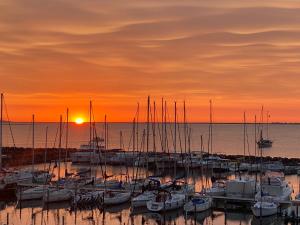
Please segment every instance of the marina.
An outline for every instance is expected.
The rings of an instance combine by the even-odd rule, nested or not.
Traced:
[[[100,223],[113,224],[140,224],[144,221],[150,224],[156,224],[172,222],[178,223],[184,221],[194,224],[202,223],[200,221],[214,221],[231,222],[231,216],[236,215],[234,221],[245,223],[259,224],[259,219],[252,216],[250,207],[255,202],[255,198],[228,197],[226,196],[212,196],[212,206],[211,210],[206,211],[194,214],[186,214],[183,209],[176,211],[168,211],[157,213],[149,212],[146,207],[133,207],[129,201],[120,205],[104,207],[100,200],[97,204],[95,199],[83,204],[78,203],[77,207],[74,206],[72,200],[59,203],[47,203],[42,200],[16,201],[14,197],[2,202],[2,209],[0,212],[2,222],[6,220],[8,216],[9,224],[18,224],[21,218],[28,215],[34,220],[29,220],[26,224],[32,224],[35,219],[35,223],[41,220],[45,222],[53,222],[59,220],[62,224],[62,220],[84,224],[89,222],[83,218],[91,217],[90,220],[99,221]],[[290,207],[300,205],[296,200],[277,202],[281,205],[277,213],[273,216],[276,220],[280,219],[283,221],[298,221],[298,218],[287,214]],[[208,175],[208,186],[211,186],[211,180],[212,172],[206,173],[202,176],[200,172],[195,178],[195,188],[196,192],[200,192],[202,185],[202,180],[206,180]],[[73,173],[86,168],[86,166],[72,165],[70,162],[62,166],[62,170],[67,166],[67,170]],[[87,187],[81,186],[77,191],[94,192],[102,192],[106,189],[91,186]],[[287,175],[286,180],[291,184],[296,184],[299,179],[297,175]],[[108,166],[107,170],[110,175],[114,171],[120,171],[125,169],[125,167],[115,166]],[[18,188],[26,189],[33,186],[38,187],[45,185],[20,184]],[[92,173],[100,175],[102,171],[96,166],[92,166]],[[172,179],[169,174],[159,179],[164,183]],[[234,179],[234,174],[226,174],[226,180],[230,180]],[[123,193],[127,190],[107,189],[105,190]],[[291,199],[293,199],[299,188],[295,186]],[[268,221],[272,219],[263,217],[260,221]],[[133,196],[141,192],[141,190],[137,190],[133,192]],[[188,182],[193,182],[194,177],[188,177]],[[36,168],[43,168],[44,164],[38,164]],[[115,179],[121,179],[122,175],[118,174]],[[46,217],[47,214],[55,215],[55,217]],[[133,168],[128,168],[131,173]],[[57,174],[57,168],[53,171]],[[114,218],[111,222],[109,218]],[[76,189],[74,188],[74,194]],[[243,216],[247,216],[247,219]]]
[[[72,219],[77,224],[78,215],[89,213],[87,221],[99,222],[102,213],[102,223],[106,223],[106,210],[111,209],[119,215],[119,224],[135,224],[135,220],[140,220],[137,224],[157,224],[175,223],[181,220],[195,224],[212,220],[219,211],[227,224],[227,211],[244,214],[249,212],[252,222],[258,220],[261,224],[266,218],[275,217],[292,223],[300,221],[300,159],[264,156],[272,146],[263,144],[263,123],[247,124],[244,113],[244,123],[240,125],[243,154],[238,155],[222,154],[216,152],[214,142],[217,125],[213,123],[212,110],[212,102],[210,102],[210,123],[200,125],[209,129],[206,136],[200,135],[200,145],[195,148],[192,147],[192,127],[186,120],[185,101],[183,105],[183,123],[178,122],[176,102],[174,121],[167,121],[167,103],[162,101],[162,119],[159,124],[151,114],[152,106],[155,112],[155,103],[151,104],[148,96],[147,107],[147,122],[137,123],[138,113],[134,118],[129,130],[129,140],[124,137],[123,131],[112,130],[119,134],[119,149],[109,142],[112,129],[105,116],[103,123],[97,125],[93,118],[93,106],[90,100],[90,120],[87,124],[88,141],[79,145],[79,148],[70,147],[70,133],[69,110],[67,110],[65,123],[61,115],[56,131],[53,147],[49,149],[49,126],[45,130],[44,147],[36,147],[36,126],[34,114],[28,124],[31,135],[31,148],[16,147],[12,126],[9,120],[4,131],[1,118],[1,140],[5,131],[12,137],[14,147],[4,147],[1,141],[1,188],[0,192],[3,209],[0,213],[1,218],[6,217],[7,224],[19,224],[25,209],[31,208],[30,224],[34,224],[41,213],[40,224],[46,223],[44,215],[57,210],[57,224],[63,224]],[[249,139],[248,127],[254,125],[254,140]],[[65,212],[65,216],[58,215],[61,209]],[[125,212],[125,222],[123,220],[122,212]],[[159,138],[155,137],[157,132],[160,133]],[[253,143],[251,150],[249,141]],[[267,122],[268,132],[270,126]]]

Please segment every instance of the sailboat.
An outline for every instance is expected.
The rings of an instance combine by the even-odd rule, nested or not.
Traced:
[[[32,117],[32,169],[30,170],[4,170],[2,167],[2,136],[3,132],[2,128],[3,120],[3,114],[4,96],[5,95],[1,94],[1,110],[0,135],[0,168],[3,175],[0,182],[0,193],[7,196],[12,195],[10,194],[15,195],[16,191],[16,186],[21,183],[24,184],[24,183],[29,184],[34,183],[43,184],[49,181],[52,176],[48,171],[35,170],[34,165],[34,114]]]
[[[194,213],[198,212],[202,212],[207,210],[211,208],[212,204],[212,200],[211,196],[206,195],[203,183],[203,165],[201,165],[201,177],[202,191],[199,193],[195,193],[192,197],[184,206],[184,211],[187,212],[194,212]],[[202,157],[203,147],[203,139],[201,135],[201,155]]]
[[[60,189],[54,188],[53,190],[53,187],[48,187],[46,191],[44,193],[43,198],[43,202],[46,203],[58,202],[67,201],[71,200],[74,195],[74,191],[73,191],[69,189],[65,189],[65,188]]]
[[[71,153],[70,156],[72,163],[81,164],[95,164],[104,163],[101,161],[100,154],[104,149],[105,151],[106,145],[106,135],[107,133],[105,131],[105,138],[102,138],[96,135],[94,137],[94,134],[92,124],[92,116],[93,112],[92,105],[92,101],[90,101],[89,112],[90,116],[89,127],[89,140],[87,144],[81,144],[79,150],[79,151]]]
[[[59,187],[60,178],[61,160],[62,136],[62,116],[60,116],[59,135],[59,151],[58,170],[58,180],[56,186],[56,188],[50,187],[48,187],[43,196],[43,202],[46,203],[58,202],[71,200],[74,194],[74,191],[64,187],[63,188]]]
[[[267,137],[265,138],[263,138],[263,126],[260,134],[260,138],[258,142],[257,143],[258,147],[261,148],[268,148],[272,147],[273,143],[273,141],[269,139],[269,118],[270,116],[268,112],[267,113],[267,124],[266,122]],[[262,124],[263,122],[263,106],[262,108]]]
[[[245,197],[249,198],[253,198],[256,192],[256,183],[255,179],[251,178],[252,177],[246,176],[242,177],[240,173],[239,172],[239,177],[234,178],[236,179],[231,179],[226,182],[226,193],[225,193],[227,197],[241,197],[245,198]],[[246,114],[244,111],[244,127],[243,144],[243,162],[244,160],[243,167],[246,168],[250,168],[251,164],[245,162],[246,152],[246,140],[248,136],[247,133],[246,118]],[[249,150],[248,148],[248,153],[250,154]],[[240,171],[240,167],[239,165],[239,169]]]
[[[155,199],[151,200],[147,202],[147,208],[149,211],[156,212],[160,212],[177,209],[183,207],[183,206],[185,202],[185,194],[175,194],[163,189],[161,191],[160,189],[156,195]]]
[[[155,195],[156,196],[153,190],[148,190],[146,191],[145,191],[137,196],[131,199],[131,206],[134,207],[143,207],[147,206],[147,202],[155,199]]]
[[[43,185],[44,186],[39,186],[31,188],[21,191],[19,191],[16,195],[18,200],[21,201],[31,200],[42,199],[44,195],[47,190],[50,190],[50,187],[45,186]]]
[[[262,135],[262,131],[261,134],[259,141],[258,140],[257,144],[259,148],[268,148],[272,147],[273,143],[274,142],[268,139],[264,139]]]
[[[199,194],[195,194],[191,199],[191,200],[184,205],[184,210],[187,212],[202,212],[211,208],[212,203],[212,199],[210,196],[204,195],[201,193]]]
[[[172,184],[162,185],[160,190],[156,193],[156,198],[147,202],[147,209],[150,211],[154,212],[158,212],[172,210],[182,208],[186,200],[186,196],[187,196],[194,192],[194,185],[192,185],[188,184],[186,179],[184,182],[179,182],[179,179],[173,179],[175,180],[170,183]],[[185,101],[184,103],[184,133],[185,137],[184,142],[184,146],[185,154],[187,151],[187,127],[186,118]],[[165,128],[165,138],[164,143],[166,143],[167,134]],[[187,174],[184,176],[187,177],[188,171],[189,171],[187,166]],[[166,102],[165,104],[165,113],[166,111]],[[189,145],[190,143],[190,137],[189,139]],[[166,119],[165,122],[166,124]]]
[[[148,174],[148,167],[147,165],[146,172],[146,179],[141,179],[142,183],[140,182],[135,182],[134,185],[134,190],[139,188],[140,185],[141,187],[142,193],[136,196],[131,199],[131,206],[135,208],[138,207],[143,207],[147,206],[147,202],[154,200],[156,195],[155,196],[155,191],[157,191],[160,187],[161,189],[161,183],[159,179],[155,177],[149,177]],[[146,142],[147,148],[147,154],[148,156],[149,148],[149,125],[150,105],[150,99],[148,96],[147,109],[147,144]],[[145,131],[143,134],[142,149],[144,148],[144,143]],[[154,118],[152,122],[153,128],[154,128],[155,123],[155,115]],[[153,141],[153,149],[155,150],[156,148],[155,141]],[[153,138],[155,138],[155,129],[154,129],[153,130]],[[154,116],[156,111],[155,106],[155,101],[154,104]],[[138,169],[137,167],[136,176],[138,175]],[[149,163],[148,159],[147,158],[147,163]],[[137,160],[140,161],[140,158]]]
[[[122,192],[114,191],[108,191],[106,190],[103,194],[102,201],[104,205],[116,205],[124,203],[129,201],[131,197],[131,192],[126,191]]]
[[[73,200],[73,204],[78,207],[85,207],[90,205],[91,204],[97,203],[101,204],[102,202],[103,191],[87,191],[89,192],[84,192],[78,193],[74,196]]]
[[[104,182],[103,180],[104,187],[104,191],[102,195],[102,204],[107,205],[115,205],[124,203],[130,200],[131,196],[131,191],[124,190],[126,191],[117,190],[111,191],[113,190],[107,190],[108,186],[106,185],[107,183],[107,178],[110,177],[106,175],[106,151],[103,152],[104,162]],[[107,123],[106,114],[105,117],[105,127],[106,139],[105,137],[106,142],[105,146],[107,147],[107,134],[108,130]]]
[[[47,183],[51,180],[52,176],[51,177],[49,173],[42,173],[40,174],[41,178],[37,178],[39,183],[44,184],[41,186],[33,187],[23,190],[22,189],[18,190],[17,194],[16,194],[18,201],[34,200],[41,199],[42,199],[47,189],[51,190],[51,186],[48,186]],[[45,151],[47,148],[47,140],[48,126],[46,129],[46,138]],[[46,171],[46,160],[47,162],[46,155],[46,151],[44,161],[45,165],[44,167],[44,171]]]
[[[277,214],[278,210],[278,204],[277,204],[274,202],[272,197],[264,197],[261,201],[257,201],[251,208],[252,212],[253,212],[254,216],[258,217],[262,217],[271,216]]]
[[[262,148],[260,148],[260,187],[258,192],[255,197],[256,202],[251,208],[252,212],[256,217],[260,217],[269,216],[277,214],[278,208],[278,202],[280,201],[289,200],[292,191],[284,181],[284,176],[277,174],[266,174],[263,178],[262,173]]]

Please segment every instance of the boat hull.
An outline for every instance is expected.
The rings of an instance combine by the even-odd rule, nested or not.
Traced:
[[[192,201],[190,201],[184,205],[184,211],[191,213],[198,212],[202,212],[207,210],[211,208],[211,199],[208,199],[203,202],[204,203],[198,204],[196,202],[196,204]]]
[[[103,203],[105,205],[115,205],[124,203],[130,200],[131,194],[130,192],[126,192],[124,193],[118,193],[114,196],[112,197],[105,195],[104,194]]]
[[[261,202],[263,203],[258,202],[253,206],[251,208],[252,211],[254,216],[259,217],[264,217],[271,216],[277,214],[277,209],[278,209],[277,205],[271,203],[267,203]]]
[[[43,201],[46,203],[57,202],[70,201],[73,196],[73,192],[69,190],[65,189],[59,189],[61,190],[49,191],[47,190],[43,197]]]
[[[173,210],[183,207],[183,206],[185,202],[185,195],[178,194],[170,199],[167,199],[167,200],[163,202],[149,201],[147,203],[147,208],[149,211],[156,212],[166,211]]]
[[[144,192],[146,193],[141,193],[143,194],[136,196],[138,197],[134,197],[131,201],[131,206],[134,207],[145,207],[147,206],[147,202],[155,199],[155,194],[151,192]]]

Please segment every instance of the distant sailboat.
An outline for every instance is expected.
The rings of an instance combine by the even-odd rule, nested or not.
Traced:
[[[264,139],[262,135],[262,130],[261,132],[260,139],[257,143],[259,148],[268,148],[272,147],[273,141],[272,141],[268,139]]]
[[[261,148],[268,148],[272,147],[273,143],[273,141],[269,139],[269,118],[270,116],[268,112],[267,113],[267,121],[266,125],[267,135],[265,139],[263,136],[263,126],[260,133],[260,138],[258,142],[257,143],[258,147]],[[261,111],[262,119],[262,124],[263,122],[263,106],[262,109],[262,113]]]

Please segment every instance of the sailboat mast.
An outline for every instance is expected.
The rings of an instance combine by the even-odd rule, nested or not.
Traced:
[[[106,151],[107,147],[107,127],[106,116],[105,114],[104,123],[104,136],[105,142],[104,140],[105,144],[104,142],[105,147],[104,145]]]
[[[108,139],[107,135],[108,137],[107,132],[107,117],[105,114],[105,123],[104,121],[105,125],[105,150],[107,150],[107,137]],[[105,175],[106,173],[106,151],[104,151],[104,155],[105,167]],[[106,181],[106,178],[105,179]]]
[[[213,136],[212,138],[213,134],[213,131],[212,126],[213,126],[212,122],[213,124],[212,119],[213,121],[212,116],[212,100],[210,100],[210,152],[212,155],[213,151],[213,145],[212,147],[213,140]]]
[[[186,154],[187,142],[187,133],[186,118],[186,109],[185,100],[184,103],[184,150]]]
[[[58,180],[60,179],[61,163],[61,156],[62,140],[62,115],[60,115],[60,119],[59,130],[59,153],[58,168]]]
[[[161,125],[162,133],[161,131],[162,135],[162,141],[161,139],[162,143],[161,141],[162,147],[162,152],[165,152],[164,145],[164,100],[162,97],[161,104]]]
[[[269,113],[268,110],[266,115],[267,117],[266,132],[267,139],[269,139]]]
[[[244,125],[243,140],[243,144],[244,158],[246,154],[246,114],[244,110]]]
[[[153,149],[156,154],[156,104],[154,100],[153,105],[153,148],[155,149]]]
[[[133,126],[132,124],[133,128],[132,126],[133,132],[132,130],[133,134],[133,139],[132,137],[133,143],[133,152],[135,152],[135,140],[136,142],[135,134],[136,130],[135,126],[136,122],[136,118],[134,118],[133,121]]]
[[[177,147],[177,103],[175,100],[174,109],[174,151],[176,155]]]
[[[89,143],[90,143],[89,145],[91,151],[92,148],[92,101],[90,101],[89,108]]]
[[[67,161],[68,155],[68,147],[69,131],[69,110],[67,107],[66,118],[66,141],[65,145],[66,143],[65,150],[65,161]]]
[[[4,96],[2,92],[1,94],[1,102],[0,115],[1,113],[0,118],[0,171],[2,168],[2,155],[3,141],[2,143],[3,139],[3,100]]]
[[[138,102],[137,107],[137,112],[136,127],[136,149],[139,150],[139,110],[140,106]]]
[[[200,150],[201,150],[200,154],[202,163],[201,161],[201,187],[202,185],[201,192],[205,191],[204,190],[203,177],[204,172],[203,174],[203,137],[201,134],[200,138],[201,142]]]
[[[261,137],[263,137],[263,133],[264,119],[264,106],[262,106],[261,113],[261,129],[262,133],[261,131]]]
[[[149,119],[150,109],[150,96],[148,96],[147,105],[147,133],[146,146],[147,156],[146,154],[147,162],[147,166],[146,170],[147,176],[148,178],[148,166],[149,168],[148,162],[149,164],[148,160],[149,154],[148,156],[149,152],[149,127],[150,123]]]
[[[255,122],[254,127],[255,131],[254,132],[254,136],[255,146],[254,144],[255,148],[255,158],[257,155],[257,118],[255,114]]]
[[[35,116],[33,113],[32,118],[32,171],[34,171],[34,167],[35,155],[35,141],[34,143],[35,137]]]
[[[44,160],[44,170],[46,170],[47,155],[48,141],[48,126],[46,127],[45,136],[45,145]]]
[[[167,134],[167,103],[165,100],[164,111],[164,135],[165,133],[164,138],[164,147],[166,153],[167,150],[167,137],[168,139]],[[168,152],[169,154],[169,151]]]
[[[174,151],[175,155],[174,164],[174,179],[176,176],[176,162],[175,158],[176,160],[177,144],[177,104],[175,100],[174,109]]]

